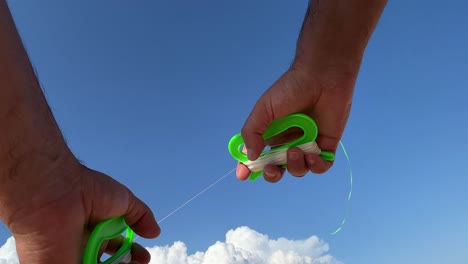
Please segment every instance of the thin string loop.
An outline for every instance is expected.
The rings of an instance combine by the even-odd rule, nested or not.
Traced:
[[[341,230],[345,223],[349,212],[349,207],[352,194],[353,184],[353,176],[351,164],[348,154],[341,140],[339,143],[342,149],[348,164],[349,169],[350,181],[350,189],[348,195],[346,210],[341,224],[336,230],[331,233],[331,235],[333,235],[337,233]]]

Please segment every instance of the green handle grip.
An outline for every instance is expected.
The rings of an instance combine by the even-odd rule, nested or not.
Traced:
[[[96,226],[91,234],[86,247],[83,259],[83,264],[98,264],[98,256],[100,247],[103,242],[120,236],[126,230],[126,235],[124,239],[123,243],[119,250],[112,256],[110,258],[103,262],[103,264],[113,264],[116,260],[120,260],[124,255],[129,254],[134,237],[134,232],[126,223],[124,217],[120,216],[120,217],[111,218],[104,221],[100,223]]]
[[[268,139],[281,133],[292,127],[297,127],[303,130],[303,134],[300,138],[276,148],[275,151],[285,148],[288,148],[314,141],[317,137],[318,133],[318,128],[314,120],[307,115],[299,113],[295,113],[273,121],[268,127],[263,135],[263,139]],[[240,132],[231,138],[228,145],[228,150],[233,158],[242,163],[248,161],[247,154],[243,153],[241,148],[244,144],[244,140],[242,137]],[[322,151],[320,155],[324,160],[333,161],[335,157],[333,153],[325,151]],[[251,172],[250,180],[254,180],[263,175],[263,171]],[[267,155],[268,151],[261,153],[261,156]],[[283,167],[287,165],[284,163]]]

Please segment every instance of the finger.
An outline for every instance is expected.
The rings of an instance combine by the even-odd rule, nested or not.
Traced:
[[[332,166],[333,162],[326,161],[322,159],[319,155],[313,154],[308,154],[306,155],[306,159],[308,166],[308,168],[314,173],[318,174],[322,174],[329,170]]]
[[[245,165],[239,162],[238,163],[236,170],[236,175],[239,180],[244,181],[250,176],[251,172],[249,168]],[[242,151],[243,153],[247,153],[247,148],[246,150],[245,144]]]
[[[152,212],[148,206],[137,197],[130,192],[129,189],[130,195],[130,199],[128,209],[125,214],[125,218],[127,223],[136,233],[142,237],[147,238],[153,238],[158,237],[161,231],[159,225],[158,225]]]
[[[297,177],[301,177],[305,175],[309,170],[309,169],[304,157],[304,153],[300,148],[294,147],[292,147],[287,150],[287,166],[288,172],[292,175]]]
[[[278,182],[283,177],[285,169],[283,169],[277,166],[273,165],[266,165],[264,169],[264,178],[267,182],[274,183]]]
[[[135,261],[142,264],[147,264],[150,262],[151,258],[151,256],[148,250],[146,249],[141,245],[137,243],[134,243],[132,246],[131,253],[132,251],[132,262]]]
[[[238,163],[236,170],[236,175],[239,180],[244,181],[250,176],[251,172],[246,165],[242,164],[243,163]]]
[[[307,162],[310,170],[314,173],[319,174],[325,173],[327,171],[333,166],[333,162],[324,161],[320,156],[311,154],[311,156],[306,157]],[[339,143],[339,138],[323,136],[324,135],[319,135],[316,140],[317,143],[321,150],[330,152],[335,153]]]

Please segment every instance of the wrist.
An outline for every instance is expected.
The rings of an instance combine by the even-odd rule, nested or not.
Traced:
[[[50,111],[43,100],[30,99],[26,93],[15,94],[16,89],[9,93],[5,93],[0,102],[5,104],[0,105],[0,184],[0,191],[11,184],[15,184],[15,179],[21,179],[23,174],[33,171],[37,173],[43,171],[38,166],[44,162],[44,164],[52,162],[59,159],[70,152],[60,131]]]
[[[45,210],[52,205],[68,197],[66,196],[79,186],[80,179],[74,172],[81,168],[79,162],[70,155],[64,154],[54,154],[55,159],[51,160],[51,156],[46,155],[43,153],[30,153],[35,155],[16,163],[8,177],[10,177],[2,188],[0,196],[0,219],[11,231],[22,230],[17,227],[27,219],[33,219],[35,215],[41,211]]]
[[[54,139],[50,138],[42,141],[36,140],[34,144],[23,144],[19,142],[11,142],[9,149],[1,148],[0,153],[0,219],[9,227],[13,223],[25,216],[33,213],[44,205],[57,198],[78,180],[70,177],[69,171],[74,167],[78,167],[79,163],[68,148]],[[65,173],[57,174],[56,171],[62,171]]]
[[[296,55],[293,62],[309,69],[314,72],[339,71],[344,75],[357,76],[367,44],[374,30],[387,1],[385,0],[335,0],[325,1],[311,0],[301,30],[296,49]]]

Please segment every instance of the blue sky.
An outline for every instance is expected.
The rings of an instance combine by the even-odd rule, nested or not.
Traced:
[[[241,127],[256,100],[287,68],[291,61],[307,1],[79,1],[56,1],[9,1],[22,36],[54,113],[72,149],[88,166],[106,173],[127,185],[152,208],[158,218],[163,217],[193,195],[233,168],[236,164],[227,151],[227,142]],[[466,165],[468,121],[468,19],[465,13],[468,3],[454,0],[448,4],[432,1],[390,1],[368,46],[357,83],[352,112],[343,140],[349,152],[354,172],[354,191],[348,220],[343,230],[335,236],[328,234],[340,224],[345,208],[349,182],[345,157],[340,151],[335,166],[324,176],[311,175],[299,180],[288,176],[278,184],[269,184],[261,180],[254,182],[240,182],[232,175],[163,223],[161,236],[155,240],[138,239],[146,246],[166,245],[178,240],[184,241],[192,252],[205,249],[218,240],[223,240],[227,230],[244,225],[273,237],[300,239],[315,235],[329,243],[331,254],[346,263],[465,263],[468,258],[468,205],[468,169]],[[10,235],[4,227],[0,232],[0,241],[5,241]]]

